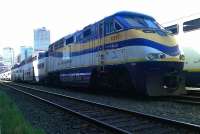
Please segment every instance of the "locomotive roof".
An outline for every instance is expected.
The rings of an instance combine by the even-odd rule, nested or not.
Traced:
[[[154,20],[154,18],[148,15],[140,13],[127,11],[120,11],[122,12],[118,12],[111,16],[121,16],[121,17],[125,16],[136,17],[142,17],[149,18]]]
[[[107,19],[111,18],[112,17],[143,17],[148,18],[154,20],[155,20],[154,18],[148,15],[140,13],[128,11],[122,11],[118,12],[110,16],[108,16],[104,18],[103,19],[96,22],[92,24],[90,24],[84,27],[82,30],[74,32],[73,34],[70,34],[61,38],[53,43],[49,45],[49,49],[50,48],[55,46],[55,43],[59,42],[59,41],[64,39],[64,40],[72,36],[76,35],[76,34],[81,32],[88,27],[95,24]]]

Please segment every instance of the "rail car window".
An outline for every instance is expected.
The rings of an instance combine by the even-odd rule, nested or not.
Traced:
[[[200,28],[200,18],[199,18],[197,19],[196,19],[184,22],[183,25],[183,31],[185,32],[198,29]]]
[[[178,30],[179,27],[178,24],[174,24],[176,25],[172,25],[164,28],[169,31],[173,34],[176,35],[174,34],[178,34],[179,31]]]
[[[126,17],[124,18],[127,23],[132,27],[141,28],[149,28],[160,29],[161,28],[155,20],[147,18],[139,17]]]
[[[54,51],[54,46],[53,48],[54,44],[51,44],[49,47],[49,51],[52,52]]]
[[[35,57],[32,57],[32,61],[33,61],[37,60],[37,56],[33,56]]]
[[[40,63],[39,65],[38,63],[38,69],[44,68],[44,63]]]

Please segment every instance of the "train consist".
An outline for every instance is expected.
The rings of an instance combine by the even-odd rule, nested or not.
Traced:
[[[40,52],[25,60],[18,65],[14,66],[11,71],[11,80],[16,81],[38,82],[66,86],[83,86],[101,89],[97,87],[111,88],[116,89],[131,90],[141,95],[156,96],[178,95],[184,93],[184,78],[182,74],[184,63],[184,57],[180,50],[178,45],[173,36],[167,31],[159,25],[153,17],[139,13],[123,11],[107,17],[93,24],[87,26],[81,30],[62,38],[50,45],[47,52]]]
[[[186,78],[186,85],[189,86],[200,86],[200,42],[200,37],[199,39],[200,31],[200,13],[196,13],[198,14],[195,14],[177,19],[169,22],[164,23],[163,26],[173,34],[177,39],[180,45],[179,45],[184,53],[185,57],[184,71]]]

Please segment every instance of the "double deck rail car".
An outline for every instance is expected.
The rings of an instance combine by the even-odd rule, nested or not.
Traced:
[[[45,82],[45,78],[46,80],[48,75],[47,68],[48,63],[47,65],[48,59],[48,52],[39,52],[41,53],[37,53],[36,57],[35,55],[35,60],[33,60],[33,66],[34,72],[35,82],[39,83],[43,83]]]
[[[173,36],[159,25],[153,17],[139,13],[129,12],[119,12],[100,21],[85,27],[85,28],[75,33],[60,39],[54,43],[49,48],[48,77],[51,82],[73,85],[83,85],[97,87],[110,87],[133,90],[137,93],[150,96],[171,95],[179,94],[184,92],[184,79],[181,73],[184,64],[181,51],[179,49],[178,45]]]
[[[0,80],[11,80],[11,70],[5,72],[2,72],[0,75]]]
[[[199,39],[200,31],[200,13],[199,13],[188,16],[168,22],[164,23],[163,26],[173,34],[177,38],[181,48],[184,53],[185,57],[184,71],[186,76],[186,85],[189,86],[200,86],[200,37]]]
[[[22,78],[22,77],[21,73],[22,75],[22,70],[20,68],[20,64],[15,64],[11,69],[11,81],[17,81],[15,82],[20,81],[24,80]],[[21,62],[21,64],[22,64],[22,63]]]
[[[31,78],[36,82],[42,78],[45,83],[51,83],[64,86],[84,86],[99,89],[103,89],[101,88],[120,90],[120,89],[132,91],[141,95],[156,96],[176,95],[184,93],[184,79],[182,75],[183,65],[184,63],[182,54],[176,41],[172,35],[158,24],[154,18],[150,16],[138,13],[123,11],[124,12],[119,12],[105,18],[93,24],[87,26],[81,30],[60,39],[50,45],[47,54],[41,58],[36,58],[35,60],[25,61],[12,69],[12,76],[18,76],[13,79],[25,80],[25,73],[30,74]],[[32,71],[25,71],[27,70],[34,70]],[[41,60],[38,63],[37,60]]]
[[[37,83],[44,82],[44,78],[45,80],[47,76],[47,66],[48,52],[39,52],[35,53],[31,56],[24,60],[18,65],[16,65],[12,68],[12,72],[11,79],[13,81],[22,81],[34,83],[35,82]]]

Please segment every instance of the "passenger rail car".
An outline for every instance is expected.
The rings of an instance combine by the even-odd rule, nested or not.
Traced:
[[[167,30],[171,31],[172,34],[178,39],[179,45],[182,49],[184,53],[185,57],[184,71],[186,75],[186,85],[189,86],[200,86],[200,37],[199,39],[200,31],[200,13],[199,13],[177,19],[163,24]]]
[[[15,65],[12,69],[12,78],[11,76],[12,81],[24,81],[33,83],[35,82],[39,83],[40,82],[44,82],[47,76],[47,66],[48,52],[38,52],[36,53],[35,53],[31,56],[24,60],[18,65]]]
[[[11,69],[11,81],[21,81],[22,80],[20,76],[20,72],[21,74],[20,69],[20,65],[19,64],[15,64]]]
[[[81,85],[95,87],[109,87],[132,90],[139,94],[152,96],[169,95],[176,95],[184,92],[184,79],[181,73],[184,64],[183,57],[178,45],[173,36],[159,25],[153,17],[143,14],[124,11],[126,12],[119,12],[91,25],[85,27],[84,29],[62,38],[54,43],[50,45],[48,52],[48,82],[61,83],[65,85]]]
[[[47,66],[48,64],[47,65],[48,59],[48,52],[40,52],[39,54],[38,52],[35,60],[33,60],[33,65],[34,73],[35,81],[38,83],[44,83],[47,78],[48,74]]]
[[[0,80],[6,80],[10,81],[11,79],[11,71],[7,71],[0,74]]]

